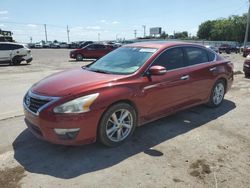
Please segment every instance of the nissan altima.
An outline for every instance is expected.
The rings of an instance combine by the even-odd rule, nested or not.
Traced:
[[[195,44],[178,42],[144,42],[125,45],[117,49],[88,65],[83,67],[57,73],[46,78],[33,85],[26,93],[23,101],[25,116],[25,121],[30,131],[39,138],[56,144],[71,145],[75,145],[92,143],[97,140],[107,146],[111,147],[118,146],[130,138],[136,127],[193,106],[202,104],[206,104],[211,107],[218,107],[223,101],[225,93],[230,89],[233,81],[233,67],[231,63],[221,57],[213,51],[203,46]]]

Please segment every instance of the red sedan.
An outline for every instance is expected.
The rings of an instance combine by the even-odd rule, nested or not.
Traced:
[[[107,45],[94,43],[92,44],[90,44],[80,49],[72,50],[70,53],[70,58],[75,59],[78,61],[80,61],[84,59],[82,58],[93,59],[98,59],[103,56],[115,49],[115,47],[111,45]]]
[[[186,43],[168,42],[146,42],[126,45],[115,50],[93,63],[81,68],[66,71],[55,74],[42,80],[34,85],[26,94],[23,100],[26,123],[30,131],[39,138],[58,144],[71,145],[93,143],[97,139],[102,143],[111,147],[119,145],[128,139],[133,133],[136,127],[184,109],[205,103],[212,107],[217,107],[222,103],[225,94],[231,86],[233,81],[233,68],[231,63],[209,49],[199,45]]]

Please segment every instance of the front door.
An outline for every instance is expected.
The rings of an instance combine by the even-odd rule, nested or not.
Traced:
[[[146,119],[153,119],[154,117],[158,117],[171,111],[175,110],[176,106],[187,105],[191,93],[189,89],[190,81],[189,77],[189,73],[186,66],[183,49],[180,47],[172,48],[167,50],[160,55],[154,62],[151,66],[158,65],[163,66],[167,69],[167,73],[163,75],[151,75],[148,80],[143,87],[142,90],[144,94],[144,102],[147,101],[145,115]]]

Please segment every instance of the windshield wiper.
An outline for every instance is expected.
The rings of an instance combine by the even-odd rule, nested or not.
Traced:
[[[90,68],[88,67],[81,67],[84,69],[95,72],[107,74],[111,74],[111,72],[103,70]]]

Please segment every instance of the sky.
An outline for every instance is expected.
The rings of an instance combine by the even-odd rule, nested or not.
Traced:
[[[0,29],[13,31],[14,40],[21,42],[30,42],[31,37],[33,42],[37,42],[45,39],[44,25],[46,23],[48,40],[52,41],[57,40],[67,42],[67,24],[69,28],[70,41],[82,41],[91,40],[98,41],[98,33],[101,40],[131,39],[135,38],[134,31],[135,29],[138,37],[143,36],[143,29],[142,25],[146,25],[146,34],[149,35],[149,28],[154,27],[162,27],[162,30],[171,35],[175,32],[188,31],[192,36],[196,35],[199,25],[206,20],[221,18],[225,18],[231,15],[241,15],[248,11],[248,0],[35,0],[0,0]]]

